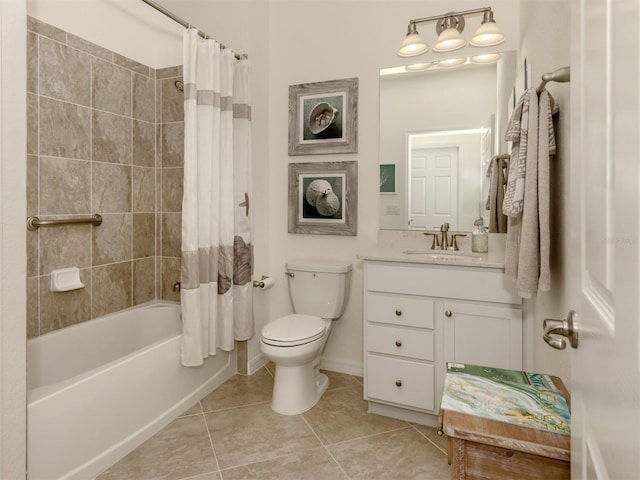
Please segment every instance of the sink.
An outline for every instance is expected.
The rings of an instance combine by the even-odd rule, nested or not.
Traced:
[[[440,251],[428,249],[411,249],[409,250],[404,250],[402,253],[406,255],[418,255],[423,256],[426,258],[443,261],[459,262],[463,261],[472,262],[479,261],[483,258],[481,254],[473,253],[466,253],[455,251]]]

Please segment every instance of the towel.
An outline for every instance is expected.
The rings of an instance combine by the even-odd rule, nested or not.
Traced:
[[[506,179],[504,172],[505,160],[497,156],[492,158],[487,169],[487,175],[490,179],[489,193],[485,207],[489,212],[489,233],[507,233],[507,217],[503,215],[502,209],[503,205]]]
[[[538,99],[535,88],[531,88],[524,93],[519,103],[523,105],[521,111],[524,115],[526,105],[528,104],[526,121],[520,121],[520,127],[527,126],[523,150],[522,133],[519,137],[520,141],[514,140],[515,134],[509,128],[506,139],[512,141],[513,151],[518,153],[518,166],[514,173],[517,177],[512,189],[507,236],[505,251],[505,274],[508,279],[516,283],[519,296],[532,299],[539,291],[548,291],[550,287],[550,270],[549,266],[550,244],[549,209],[550,187],[549,170],[550,158],[556,151],[552,117],[558,110],[554,100],[547,91],[543,90]],[[522,203],[519,200],[519,188],[523,189]],[[507,193],[505,193],[505,206],[507,203]],[[513,170],[510,165],[509,176]],[[522,166],[522,157],[526,160]],[[510,178],[507,185],[508,192],[509,186]]]

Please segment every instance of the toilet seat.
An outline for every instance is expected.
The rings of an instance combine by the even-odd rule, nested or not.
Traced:
[[[318,339],[324,335],[326,327],[324,322],[320,317],[301,314],[291,314],[280,318],[268,324],[262,329],[261,338],[264,343],[275,346],[296,346],[306,344]]]

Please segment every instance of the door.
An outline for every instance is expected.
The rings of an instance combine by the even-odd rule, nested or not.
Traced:
[[[640,238],[639,153],[639,7],[637,0],[582,0],[575,3],[573,13],[571,101],[571,168],[572,182],[570,208],[572,250],[570,254],[571,307],[577,312],[577,325],[580,337],[578,347],[571,350],[572,422],[572,479],[640,479],[640,470],[639,305]]]
[[[410,165],[409,200],[409,229],[430,230],[438,230],[443,223],[449,223],[451,230],[458,230],[458,171],[459,151],[458,147],[446,147],[442,148],[424,148],[411,151]]]
[[[523,357],[522,352],[522,309],[492,304],[485,304],[451,301],[447,300],[443,302],[442,310],[444,330],[444,365],[448,362],[466,363],[501,368],[521,370]]]

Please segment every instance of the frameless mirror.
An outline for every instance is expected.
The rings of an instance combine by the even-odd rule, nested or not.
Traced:
[[[451,230],[468,231],[473,229],[473,222],[481,216],[489,226],[489,212],[486,208],[489,185],[487,170],[492,156],[507,152],[507,145],[502,139],[515,100],[516,52],[504,52],[499,61],[491,64],[467,64],[452,68],[431,68],[421,72],[406,72],[403,68],[383,69],[380,73],[380,179],[379,224],[381,229],[406,230],[438,230],[443,223],[449,223]]]

